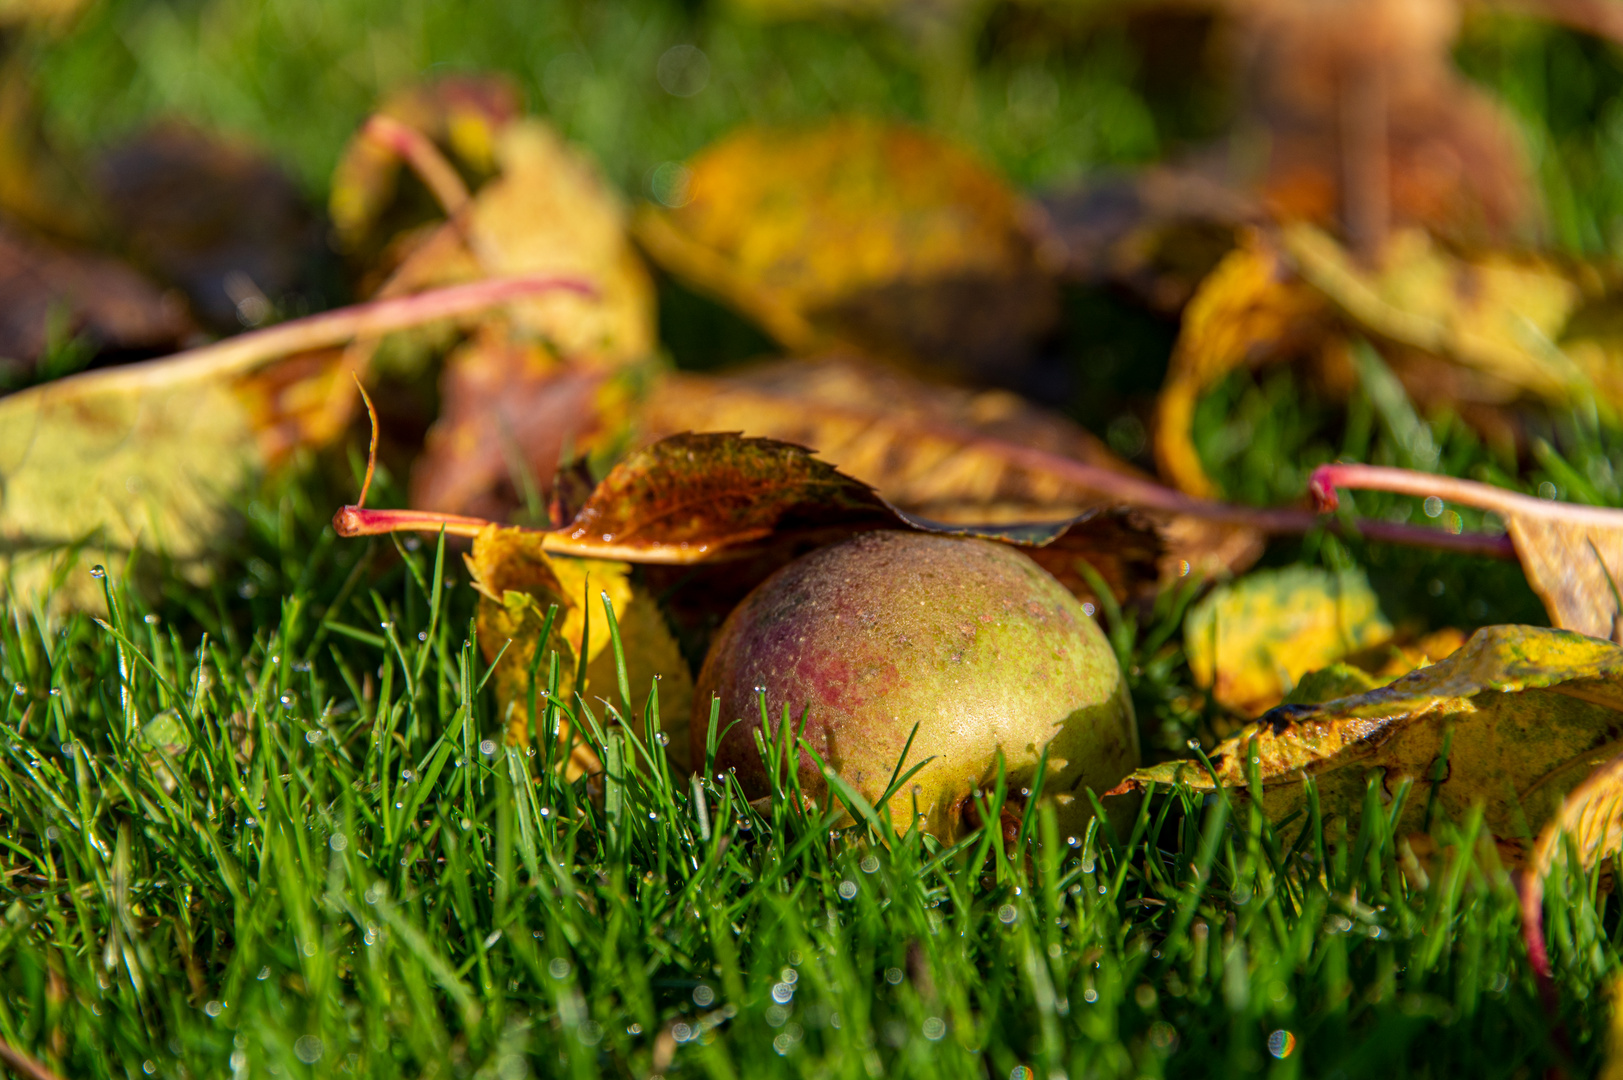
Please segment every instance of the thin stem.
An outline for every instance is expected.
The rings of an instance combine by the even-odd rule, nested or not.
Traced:
[[[341,537],[353,537],[417,531],[439,534],[442,530],[446,535],[473,537],[494,523],[484,519],[429,511],[402,509],[367,509],[357,505],[346,505],[334,514],[333,525],[336,533]]]

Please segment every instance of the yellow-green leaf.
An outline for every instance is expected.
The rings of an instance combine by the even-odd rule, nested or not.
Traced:
[[[1211,688],[1218,702],[1252,716],[1280,702],[1304,675],[1390,639],[1393,633],[1362,570],[1334,571],[1295,565],[1283,569],[1260,571],[1217,589],[1190,610],[1185,622],[1185,649],[1197,686]]]
[[[1165,786],[1181,779],[1200,791],[1221,785],[1243,801],[1252,767],[1260,780],[1264,812],[1275,821],[1306,807],[1305,777],[1313,777],[1326,819],[1356,817],[1372,780],[1387,803],[1409,784],[1410,790],[1397,826],[1400,832],[1421,829],[1432,783],[1440,809],[1459,820],[1475,805],[1484,805],[1488,827],[1503,840],[1525,843],[1560,810],[1564,796],[1618,751],[1623,732],[1623,647],[1568,631],[1522,626],[1482,628],[1453,656],[1408,674],[1386,687],[1317,705],[1279,707],[1223,742],[1211,755],[1217,781],[1196,761],[1173,761],[1135,772],[1116,791],[1141,791],[1152,782]]]

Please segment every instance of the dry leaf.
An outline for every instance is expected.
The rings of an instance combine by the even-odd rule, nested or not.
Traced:
[[[1374,269],[1366,269],[1328,235],[1306,225],[1283,228],[1280,241],[1301,278],[1337,307],[1353,326],[1370,334],[1459,363],[1503,387],[1497,396],[1479,389],[1478,394],[1506,399],[1523,392],[1564,404],[1593,394],[1592,372],[1586,372],[1558,346],[1564,327],[1586,298],[1586,290],[1563,269],[1535,256],[1490,252],[1469,260],[1449,253],[1420,231],[1395,232],[1381,251]],[[1598,291],[1598,275],[1591,273],[1590,289]]]
[[[1403,677],[1386,687],[1316,705],[1281,706],[1223,742],[1211,755],[1218,783],[1243,800],[1253,767],[1260,783],[1263,809],[1275,821],[1306,807],[1304,777],[1313,776],[1325,819],[1350,818],[1353,832],[1371,778],[1388,804],[1406,781],[1412,785],[1395,826],[1396,832],[1422,831],[1431,784],[1441,808],[1458,821],[1478,803],[1486,806],[1486,824],[1502,841],[1527,841],[1560,811],[1562,799],[1600,763],[1617,754],[1623,734],[1623,648],[1567,631],[1522,626],[1482,628],[1454,655]],[[1115,790],[1120,793],[1183,780],[1198,791],[1214,789],[1213,777],[1197,762],[1175,761],[1138,771]]]
[[[689,162],[682,191],[671,194],[669,210],[644,209],[635,220],[636,235],[658,264],[697,288],[715,294],[752,318],[792,351],[810,351],[843,341],[878,355],[906,357],[934,365],[948,362],[986,373],[1006,369],[1057,324],[1059,299],[1049,271],[1059,257],[1040,248],[1037,214],[1002,181],[963,151],[921,131],[857,119],[841,119],[810,130],[745,129],[733,133]]]
[[[1469,258],[1451,253],[1417,230],[1394,232],[1372,262],[1362,262],[1324,232],[1301,223],[1270,232],[1251,230],[1200,286],[1188,306],[1158,408],[1155,449],[1160,470],[1183,492],[1213,498],[1217,489],[1202,467],[1190,431],[1198,398],[1232,371],[1267,363],[1308,361],[1314,381],[1332,396],[1345,397],[1356,383],[1355,340],[1364,336],[1378,341],[1404,391],[1423,409],[1443,406],[1460,413],[1494,439],[1513,428],[1502,410],[1524,397],[1563,406],[1596,398],[1623,406],[1623,336],[1617,335],[1611,278],[1595,267],[1568,267],[1532,254],[1488,253]]]
[[[1085,430],[1006,391],[973,391],[929,383],[876,364],[837,356],[807,360],[774,362],[716,377],[677,373],[658,380],[642,410],[640,423],[651,437],[689,430],[729,430],[806,445],[845,473],[874,486],[892,505],[936,521],[980,524],[1063,520],[1099,507],[1127,504],[1153,511],[1184,503],[1118,458]],[[1228,574],[1245,569],[1262,552],[1262,533],[1242,521],[1213,520],[1171,512],[1159,516],[1166,544],[1161,577]],[[1071,572],[1058,575],[1083,593],[1089,592]]]
[[[291,444],[317,445],[342,431],[355,390],[341,353],[319,353],[358,336],[375,336],[429,320],[456,317],[561,285],[554,279],[519,278],[499,280],[335,311],[286,323],[163,360],[94,371],[0,398],[0,576],[8,601],[26,604],[45,596],[51,580],[66,578],[55,604],[97,605],[101,586],[82,574],[66,576],[81,554],[117,573],[135,547],[171,560],[192,581],[204,575],[208,557],[230,531],[232,497]]]
[[[1337,464],[1319,467],[1310,479],[1310,489],[1322,508],[1333,511],[1338,503],[1336,488],[1390,491],[1425,498],[1435,497],[1494,513],[1502,522],[1526,576],[1556,626],[1607,639],[1623,640],[1623,599],[1618,595],[1623,578],[1623,511],[1534,498],[1476,482],[1412,471],[1374,466]]]
[[[1229,45],[1240,76],[1242,116],[1234,142],[1261,150],[1260,167],[1249,182],[1279,219],[1334,225],[1361,251],[1378,250],[1391,226],[1419,225],[1435,233],[1474,239],[1502,239],[1522,234],[1536,217],[1529,166],[1515,123],[1503,107],[1457,72],[1451,56],[1461,17],[1459,0],[1345,0],[1307,5],[1290,0],[1249,0],[1217,5],[1234,20]]]
[[[1393,632],[1362,570],[1334,572],[1300,565],[1276,570],[1264,570],[1219,587],[1189,610],[1184,626],[1185,650],[1196,685],[1211,689],[1218,703],[1253,717],[1279,703],[1305,675],[1392,639]]]
[[[1157,406],[1155,449],[1159,470],[1180,490],[1201,498],[1214,498],[1218,492],[1202,466],[1191,436],[1195,408],[1201,393],[1238,368],[1272,360],[1287,359],[1318,347],[1330,329],[1327,306],[1318,293],[1301,283],[1276,247],[1260,232],[1249,231],[1201,284],[1185,310],[1181,329]]]
[[[898,510],[863,483],[840,472],[801,446],[723,432],[671,436],[626,457],[595,489],[570,523],[541,535],[542,550],[550,554],[673,566],[763,558],[778,566],[798,551],[872,529],[912,529],[946,535],[978,536],[1018,544],[1053,574],[1084,589],[1075,562],[1085,558],[1118,593],[1153,573],[1161,544],[1153,524],[1123,509],[1093,510],[1064,521],[978,524],[936,522]],[[341,536],[415,530],[475,536],[489,524],[481,519],[414,510],[371,510],[352,506],[339,509],[333,523]]]

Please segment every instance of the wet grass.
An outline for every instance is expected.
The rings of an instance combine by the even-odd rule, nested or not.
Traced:
[[[1519,942],[1515,893],[1477,819],[1435,822],[1429,856],[1394,835],[1378,779],[1360,822],[1265,821],[1254,812],[1176,792],[1067,836],[1037,792],[988,788],[983,821],[1011,807],[1019,837],[977,830],[949,848],[916,832],[897,837],[854,795],[805,810],[791,791],[754,810],[728,775],[679,776],[659,739],[657,688],[589,687],[585,701],[538,695],[540,731],[575,712],[610,771],[601,781],[563,781],[556,752],[503,747],[455,552],[333,539],[308,474],[251,504],[242,553],[212,591],[173,583],[151,604],[109,581],[107,619],[13,616],[0,635],[0,813],[4,871],[0,900],[0,1036],[67,1076],[910,1076],[1536,1075],[1568,1055],[1580,1076],[1594,1068],[1607,1005],[1595,987],[1618,967],[1616,906],[1586,878],[1551,889],[1551,925],[1568,1049],[1554,1041]],[[1170,601],[1144,625],[1114,620],[1148,738],[1165,745],[1198,729],[1175,631],[1181,609]]]

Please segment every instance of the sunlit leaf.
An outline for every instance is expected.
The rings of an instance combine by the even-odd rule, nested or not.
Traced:
[[[673,751],[682,760],[692,696],[692,676],[652,596],[631,582],[630,567],[622,562],[548,555],[543,544],[545,533],[490,526],[478,533],[468,562],[474,585],[481,595],[477,616],[480,643],[488,662],[496,662],[495,689],[509,743],[528,743],[535,731],[529,709],[533,689],[538,710],[545,710],[552,652],[559,657],[558,699],[568,705],[578,691],[601,719],[604,714],[595,699],[606,697],[623,716],[627,709],[617,695],[618,669],[602,599],[607,598],[615,612],[629,684],[641,693],[658,677],[660,712]],[[576,746],[570,767],[595,772],[595,758],[588,747]],[[585,685],[576,686],[576,672],[583,647],[587,661]],[[558,607],[546,642],[539,639],[552,606]],[[568,747],[569,725],[562,717],[560,739]],[[633,718],[640,723],[642,700],[632,702]]]
[[[209,557],[232,531],[234,501],[254,478],[295,445],[319,445],[341,432],[355,395],[344,353],[332,348],[359,336],[374,336],[430,320],[457,317],[560,285],[555,279],[510,278],[328,312],[161,360],[89,372],[0,398],[0,572],[8,600],[26,603],[45,595],[48,583],[77,565],[80,554],[116,573],[136,547],[171,561],[191,580],[202,580]],[[55,595],[56,604],[96,605],[101,587],[80,570]]]
[[[1273,821],[1306,809],[1305,777],[1313,777],[1325,819],[1346,818],[1355,832],[1367,785],[1375,784],[1385,805],[1406,792],[1397,831],[1423,831],[1431,802],[1457,821],[1481,804],[1488,827],[1503,840],[1525,843],[1559,811],[1564,799],[1596,766],[1618,753],[1623,727],[1623,647],[1567,631],[1521,626],[1497,626],[1481,629],[1454,655],[1404,676],[1385,687],[1315,705],[1282,705],[1220,744],[1210,755],[1216,779],[1197,761],[1173,761],[1138,771],[1116,790],[1132,791],[1182,780],[1198,790],[1227,787],[1231,797],[1244,800],[1253,770],[1260,787],[1263,809]]]

